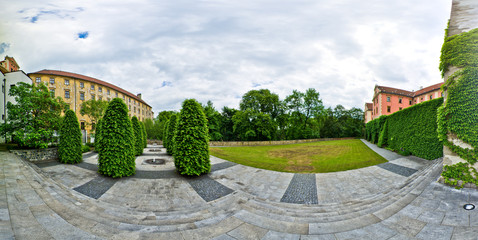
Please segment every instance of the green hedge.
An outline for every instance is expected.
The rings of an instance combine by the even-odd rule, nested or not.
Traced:
[[[101,148],[99,152],[98,165],[98,173],[115,178],[129,176],[135,174],[134,138],[132,124],[128,116],[128,108],[121,98],[115,98],[109,103],[102,120],[101,133],[102,137],[101,142]]]
[[[143,154],[143,145],[144,145],[143,141],[142,130],[139,122],[137,117],[135,116],[133,116],[131,120],[134,134],[134,143],[135,149],[134,151],[136,156],[139,156]]]
[[[140,123],[141,131],[142,129],[143,144],[143,148],[146,148],[147,146],[147,133],[145,129],[145,126],[143,122],[138,122]]]
[[[175,165],[179,173],[183,175],[196,176],[210,172],[211,166],[209,156],[209,130],[206,117],[200,104],[195,99],[189,99],[184,101],[182,107],[177,123],[176,134],[174,138],[174,159]]]
[[[67,110],[65,113],[62,124],[60,128],[60,139],[58,152],[59,154],[59,161],[63,163],[73,164],[82,162],[82,153],[81,132],[77,118],[75,112],[71,110]]]
[[[168,154],[173,155],[174,155],[174,148],[175,146],[174,141],[174,137],[176,129],[178,114],[173,114],[170,118],[168,124],[166,140],[167,146],[166,144],[167,152]]]
[[[443,98],[438,98],[433,100],[427,101],[407,108],[387,116],[382,116],[377,119],[367,123],[367,134],[372,142],[380,142],[380,144],[399,152],[408,152],[418,157],[430,160],[436,159],[443,156],[443,144],[438,140],[437,129],[437,109],[443,105]]]

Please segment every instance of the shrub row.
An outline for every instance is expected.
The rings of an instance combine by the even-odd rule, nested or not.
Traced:
[[[398,152],[408,152],[414,155],[425,159],[432,160],[443,156],[443,144],[438,140],[437,129],[437,108],[443,105],[443,97],[421,103],[402,110],[387,116],[382,116],[366,124],[366,139],[382,147],[386,146],[389,148]]]

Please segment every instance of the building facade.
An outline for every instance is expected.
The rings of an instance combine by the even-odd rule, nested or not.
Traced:
[[[130,117],[135,116],[141,121],[153,118],[152,107],[141,98],[141,94],[135,95],[121,88],[107,82],[94,78],[74,73],[55,70],[43,70],[27,74],[35,84],[44,83],[55,97],[61,97],[68,105],[69,109],[73,110],[77,115],[82,131],[90,134],[95,123],[86,115],[81,115],[80,111],[82,103],[91,99],[109,101],[115,98],[122,98],[128,107]]]
[[[24,72],[20,70],[20,68],[13,57],[6,56],[4,60],[0,62],[0,78],[2,86],[2,94],[0,97],[0,108],[2,119],[1,117],[2,123],[7,123],[8,116],[8,112],[7,107],[8,102],[15,104],[16,102],[13,96],[9,96],[9,92],[12,87],[17,85],[20,81],[28,84],[32,84],[31,79]],[[6,136],[0,136],[0,143],[4,143],[6,140]]]
[[[416,104],[443,96],[441,89],[441,85],[444,83],[438,83],[433,85],[423,88],[417,91],[410,91],[394,88],[384,86],[380,86],[376,85],[374,89],[373,102],[365,104],[364,119],[366,123],[383,115],[389,115],[393,113],[401,110],[408,107]]]

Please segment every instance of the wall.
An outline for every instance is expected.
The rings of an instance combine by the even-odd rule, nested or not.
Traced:
[[[32,162],[47,161],[58,160],[58,148],[49,148],[45,149],[39,149],[19,150],[11,150],[9,151],[19,156],[24,160]]]

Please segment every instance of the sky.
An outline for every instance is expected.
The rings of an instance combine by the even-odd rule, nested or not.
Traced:
[[[325,107],[334,107],[339,104],[347,108],[357,107],[363,109],[365,102],[371,102],[375,84],[410,90],[416,90],[443,81],[438,70],[440,51],[451,8],[451,0],[296,0],[292,1],[276,0],[91,0],[75,1],[53,0],[18,0],[3,4],[0,10],[0,59],[6,55],[14,57],[22,70],[28,73],[44,69],[59,70],[81,74],[109,82],[135,94],[140,93],[156,114],[165,110],[180,110],[183,99],[194,98],[203,104],[210,100],[219,111],[224,105],[237,109],[242,96],[250,90],[267,89],[284,99],[295,90],[304,91],[309,88],[316,88]]]

